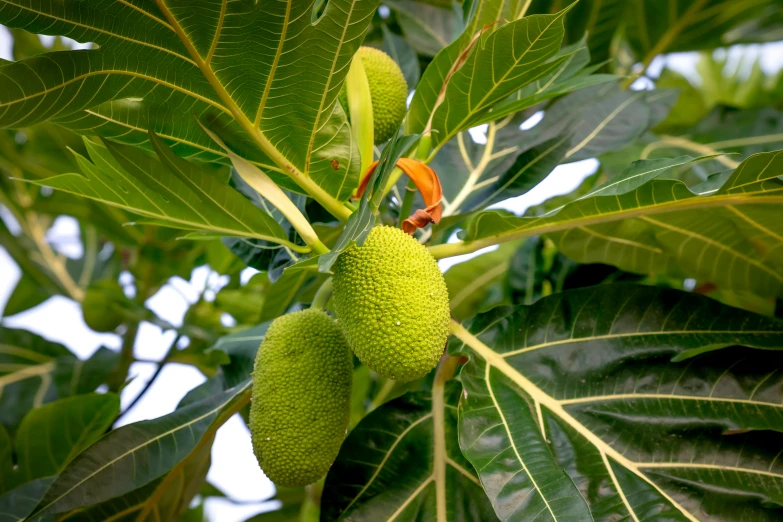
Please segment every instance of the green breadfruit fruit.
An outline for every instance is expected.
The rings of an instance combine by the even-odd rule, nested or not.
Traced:
[[[355,56],[360,57],[367,77],[370,92],[373,114],[374,143],[380,144],[388,140],[394,135],[401,124],[407,110],[407,102],[408,88],[407,83],[401,70],[395,61],[383,51],[370,47],[362,46],[357,52]],[[344,109],[348,113],[347,95],[345,85],[339,93],[339,100]]]
[[[97,332],[112,332],[126,320],[122,309],[127,300],[122,288],[117,281],[105,280],[91,285],[86,291],[82,303],[82,312],[83,318],[88,327]]]
[[[435,260],[423,245],[398,228],[379,225],[371,230],[363,246],[344,251],[335,263],[333,283],[334,306],[338,320],[356,356],[371,369],[383,376],[401,381],[410,381],[424,376],[434,368],[443,352],[447,338],[450,316],[448,292],[443,276]]]
[[[349,420],[353,365],[351,354],[343,333],[334,321],[323,310],[311,308],[277,318],[270,326],[256,356],[253,378],[252,395],[249,422],[254,452],[263,471],[276,485],[288,487],[301,486],[313,483],[325,475],[336,457],[346,434]]]

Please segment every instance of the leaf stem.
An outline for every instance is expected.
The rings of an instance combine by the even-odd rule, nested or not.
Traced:
[[[130,323],[123,339],[118,366],[109,382],[109,391],[118,392],[121,388],[127,378],[131,364],[134,362],[134,348],[136,339],[138,334],[139,323]]]
[[[311,308],[324,309],[328,303],[332,295],[333,287],[333,279],[334,278],[330,277],[325,280],[319,288],[315,295],[311,304]]]
[[[460,361],[460,357],[454,357],[444,354],[438,367],[432,387],[433,442],[433,472],[436,494],[436,510],[438,522],[447,520],[446,475],[446,458],[445,411],[445,383],[452,378]]]
[[[163,359],[159,362],[155,362],[158,366],[153,374],[139,393],[134,398],[128,406],[120,413],[112,424],[114,425],[132,409],[149,390],[159,376],[162,371],[163,367],[167,364],[169,359],[176,350],[177,344],[182,336],[179,333],[172,342]],[[136,362],[140,362],[138,359]]]

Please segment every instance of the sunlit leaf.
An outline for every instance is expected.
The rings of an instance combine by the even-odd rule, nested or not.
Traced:
[[[461,59],[459,67],[444,78],[444,84],[437,89],[444,96],[431,104],[428,92],[417,89],[411,105],[408,128],[414,132],[422,132],[429,125],[433,131],[438,131],[433,136],[433,145],[447,141],[458,132],[472,125],[472,121],[495,104],[529,83],[547,76],[554,71],[566,60],[565,56],[549,60],[558,52],[563,35],[563,19],[568,9],[554,15],[537,15],[501,25],[493,31],[487,31],[474,42],[467,57]],[[427,71],[421,82],[426,85]]]
[[[51,119],[80,132],[92,132],[130,144],[146,144],[149,129],[176,146],[178,154],[225,161],[223,153],[200,129],[195,118],[208,122],[213,131],[220,128],[237,138],[228,144],[237,152],[266,166],[270,174],[292,186],[318,186],[335,199],[347,199],[359,171],[344,113],[335,101],[349,63],[379,2],[329,1],[317,24],[310,23],[314,0],[292,4],[239,2],[204,4],[193,17],[193,3],[175,0],[132,7],[121,1],[103,5],[60,3],[41,5],[25,0],[5,1],[0,8],[0,23],[37,33],[58,34],[98,44],[95,50],[48,53],[0,67],[1,125],[17,127]],[[283,172],[284,164],[299,172],[290,179]]]
[[[108,142],[104,146],[85,140],[93,163],[79,155],[75,156],[84,174],[65,174],[34,182],[113,205],[148,218],[149,222],[191,230],[202,230],[221,234],[287,242],[287,237],[281,227],[271,216],[256,208],[237,192],[210,173],[173,155],[171,151],[153,137],[153,143],[161,155],[162,162],[135,148]]]

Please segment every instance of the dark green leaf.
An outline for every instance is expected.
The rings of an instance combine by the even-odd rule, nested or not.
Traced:
[[[657,0],[638,0],[632,4],[628,4],[626,11],[626,34],[634,50],[640,58],[652,57],[664,52],[679,52],[713,48],[724,44],[724,34],[743,23],[763,15],[767,6],[777,5],[776,0],[763,0],[751,2],[733,2],[729,0],[684,0],[672,4],[666,9],[662,9]]]
[[[424,5],[424,3],[406,0],[395,0],[387,3],[396,11],[398,21],[403,30],[408,43],[419,53],[428,56],[433,56],[452,41],[457,23],[455,11],[451,9],[451,5],[439,6]]]
[[[119,397],[114,394],[87,394],[58,400],[30,411],[24,418],[15,437],[16,467],[16,484],[20,484],[40,478],[57,475],[62,469],[80,453],[100,438],[111,425],[119,412]]]
[[[13,461],[12,440],[5,428],[0,423],[0,495],[1,495],[12,487],[11,483],[14,464]]]
[[[551,487],[553,483],[538,473],[544,461],[551,475],[559,468],[564,481],[573,481],[580,491],[568,493],[557,502],[588,500],[594,520],[699,520],[734,521],[742,519],[766,521],[778,520],[782,503],[783,466],[776,457],[783,445],[783,394],[783,322],[726,307],[699,295],[641,286],[606,285],[550,296],[529,307],[500,307],[478,317],[469,327],[472,334],[458,326],[453,331],[460,341],[450,346],[450,353],[467,353],[471,359],[459,376],[466,390],[460,405],[460,445],[477,470],[500,518],[520,517],[536,503],[519,500]],[[558,520],[554,513],[547,520]]]
[[[42,303],[52,296],[45,287],[35,280],[31,274],[23,273],[21,277],[7,301],[3,311],[3,316],[12,316],[34,307]]]
[[[55,477],[44,477],[25,484],[0,496],[0,522],[18,522],[22,520],[27,520],[26,518],[33,510],[39,501],[44,495],[53,481]],[[50,522],[54,517],[37,517],[34,522]]]
[[[410,90],[415,88],[420,78],[420,67],[417,54],[405,39],[391,32],[386,25],[382,26],[383,34],[382,48],[400,67]]]
[[[197,447],[204,436],[214,429],[213,423],[222,416],[221,412],[246,398],[249,382],[239,387],[233,388],[159,418],[128,425],[111,432],[71,462],[57,478],[35,511],[37,515],[61,513],[88,505],[99,503],[132,491],[167,473]]]
[[[107,380],[116,367],[119,361],[119,353],[101,346],[89,359],[85,360],[69,357],[65,357],[57,359],[57,366],[54,373],[54,378],[58,396],[64,397],[92,392]]]
[[[623,90],[615,82],[582,89],[567,95],[554,103],[546,112],[543,121],[533,130],[539,135],[538,142],[569,135],[571,147],[564,156],[571,161],[595,157],[606,151],[617,149],[633,142],[646,131],[657,124],[667,115],[677,99],[678,93],[672,90],[638,91]]]
[[[322,497],[321,521],[348,520],[388,520],[403,521],[436,520],[476,522],[497,520],[472,468],[459,450],[457,427],[457,406],[461,387],[452,381],[446,387],[435,385],[432,392],[409,393],[382,406],[368,415],[349,435],[327,477]]]

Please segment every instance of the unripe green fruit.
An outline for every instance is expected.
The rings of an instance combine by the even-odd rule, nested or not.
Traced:
[[[97,332],[112,332],[125,321],[125,316],[122,312],[122,303],[127,300],[121,286],[115,281],[106,280],[92,285],[86,290],[82,304],[82,310],[83,318],[88,327]]]
[[[371,47],[361,46],[355,56],[360,57],[367,77],[370,92],[373,114],[373,128],[375,144],[380,144],[388,140],[395,134],[401,123],[407,110],[407,104],[408,86],[402,71],[394,60],[382,51]],[[347,112],[347,97],[345,85],[339,95],[340,102]]]
[[[443,276],[435,260],[422,244],[396,227],[379,226],[371,230],[364,245],[343,252],[335,264],[333,283],[334,306],[339,323],[345,333],[351,348],[359,359],[371,369],[383,376],[401,381],[410,381],[424,376],[434,368],[443,352],[447,338],[450,315],[448,292]]]
[[[353,365],[351,355],[343,333],[333,320],[322,310],[313,308],[276,318],[270,326],[256,356],[253,378],[252,395],[249,422],[254,452],[263,471],[278,486],[292,487],[311,484],[325,475],[336,457],[346,434],[349,420]]]

